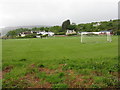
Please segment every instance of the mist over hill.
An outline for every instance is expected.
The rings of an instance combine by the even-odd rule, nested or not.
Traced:
[[[7,27],[0,28],[0,31],[2,34],[3,37],[5,34],[8,34],[6,33],[12,30],[14,30],[20,28],[26,28],[31,29],[35,27],[38,27],[36,28],[41,27],[49,27],[51,26],[39,25],[33,25],[29,26],[19,26]]]

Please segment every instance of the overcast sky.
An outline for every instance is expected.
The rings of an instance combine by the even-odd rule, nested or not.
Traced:
[[[112,19],[117,19],[118,17],[118,1],[120,0],[0,0],[0,27],[7,26],[19,26],[38,25],[61,25],[63,21],[69,19],[73,22],[77,24],[82,23],[92,22],[97,21],[104,21]]]

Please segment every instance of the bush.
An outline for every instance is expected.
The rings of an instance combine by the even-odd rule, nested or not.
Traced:
[[[28,35],[27,35],[23,38],[36,38],[36,35],[34,34],[30,34]]]
[[[45,35],[40,35],[43,37],[47,37],[49,35],[47,34]]]
[[[65,35],[65,32],[58,32],[60,33],[56,33],[55,35]]]
[[[97,34],[91,33],[89,34],[85,34],[88,36],[99,36]]]

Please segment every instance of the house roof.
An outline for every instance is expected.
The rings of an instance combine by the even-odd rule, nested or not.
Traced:
[[[31,34],[31,32],[22,32],[25,34]]]

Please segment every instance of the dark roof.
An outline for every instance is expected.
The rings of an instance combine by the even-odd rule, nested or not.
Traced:
[[[25,34],[31,34],[31,32],[22,32]]]

